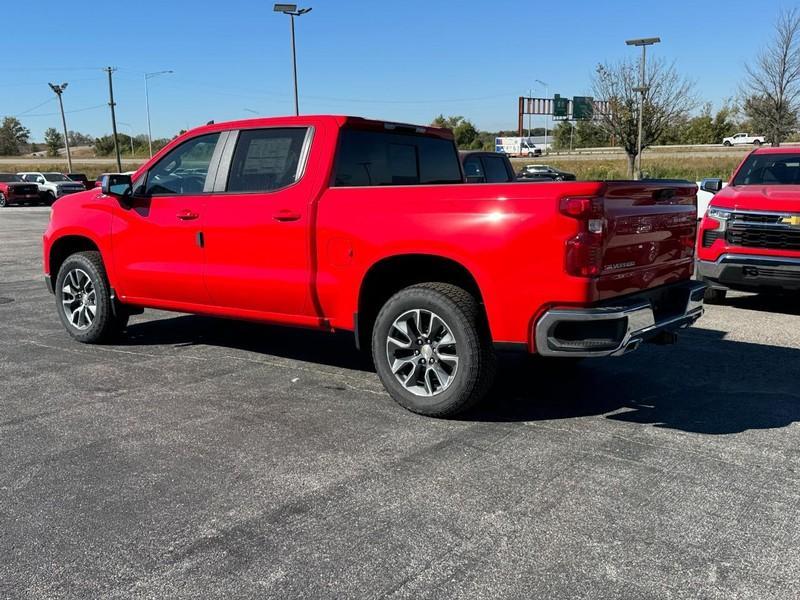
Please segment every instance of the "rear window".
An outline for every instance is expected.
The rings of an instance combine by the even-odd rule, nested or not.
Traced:
[[[751,154],[739,170],[733,182],[733,186],[742,185],[800,185],[800,154],[790,154]]]
[[[335,172],[334,186],[373,186],[462,183],[461,172],[455,145],[451,140],[412,134],[378,132],[346,129],[341,132]]]

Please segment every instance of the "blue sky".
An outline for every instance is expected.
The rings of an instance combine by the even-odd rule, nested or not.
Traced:
[[[516,128],[516,98],[532,87],[536,96],[545,94],[536,79],[549,83],[549,92],[567,96],[588,94],[593,67],[599,62],[620,60],[635,52],[624,45],[624,39],[659,35],[663,40],[651,53],[675,62],[678,69],[696,82],[698,96],[717,105],[737,93],[744,63],[768,41],[776,14],[787,3],[769,0],[551,1],[403,1],[308,0],[314,11],[296,20],[301,112],[350,114],[426,124],[439,113],[464,115],[486,130]],[[120,132],[146,132],[143,72],[171,69],[176,72],[150,81],[151,111],[154,137],[167,136],[213,119],[218,121],[262,115],[290,114],[293,110],[289,18],[272,12],[271,0],[94,2],[37,1],[35,24],[21,4],[6,12],[0,115],[17,115],[38,141],[47,127],[61,128],[57,103],[46,82],[70,82],[64,98],[69,128],[99,136],[111,130],[104,65],[118,67],[114,79]]]

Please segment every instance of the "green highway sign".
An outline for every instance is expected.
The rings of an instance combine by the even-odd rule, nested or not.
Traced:
[[[553,116],[557,118],[567,118],[569,115],[569,102],[568,98],[562,98],[559,94],[555,94],[553,100]]]
[[[593,100],[593,97],[576,96],[573,99],[573,113],[572,118],[575,120],[592,120],[594,111]]]

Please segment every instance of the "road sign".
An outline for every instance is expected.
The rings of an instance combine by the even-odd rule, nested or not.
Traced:
[[[575,96],[573,99],[573,120],[590,120],[593,118],[594,110],[593,98],[584,96]]]
[[[568,117],[569,111],[569,100],[566,98],[562,98],[559,94],[555,94],[553,101],[553,116],[557,118],[564,118]]]

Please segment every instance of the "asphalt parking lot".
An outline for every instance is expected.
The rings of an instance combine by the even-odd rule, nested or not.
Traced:
[[[0,208],[0,597],[7,598],[613,598],[787,598],[800,596],[800,302],[736,295],[727,306],[710,306],[704,318],[673,347],[648,346],[624,358],[591,362],[567,373],[505,360],[489,403],[458,421],[441,421],[414,415],[393,404],[367,362],[344,337],[151,311],[135,318],[118,346],[83,346],[71,341],[60,325],[41,277],[40,244],[47,208]]]

